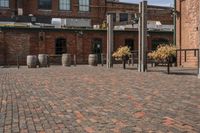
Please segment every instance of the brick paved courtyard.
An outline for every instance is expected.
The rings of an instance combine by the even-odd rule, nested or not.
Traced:
[[[54,66],[49,68],[33,69],[28,69],[25,67],[19,69],[13,68],[0,68],[0,133],[18,132],[27,133],[44,132],[49,133],[53,132],[58,133],[130,133],[138,132],[151,133],[164,133],[168,132],[173,133],[187,133],[200,132],[200,82],[195,75],[168,75],[161,72],[157,72],[139,73],[135,70],[124,70],[121,68],[116,68],[109,70],[104,67],[97,67],[81,66],[66,68],[59,66]]]

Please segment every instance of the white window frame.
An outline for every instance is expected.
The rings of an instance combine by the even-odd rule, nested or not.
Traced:
[[[84,12],[89,12],[90,10],[90,0],[79,0],[79,11]]]
[[[59,0],[59,10],[61,10],[62,12],[62,10],[66,11],[70,11],[71,9],[71,0]]]
[[[0,8],[9,8],[9,2],[11,1],[7,0],[0,0]]]

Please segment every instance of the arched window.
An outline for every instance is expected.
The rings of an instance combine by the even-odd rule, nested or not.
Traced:
[[[55,50],[55,54],[62,54],[67,52],[66,39],[62,38],[58,38],[56,39]]]
[[[152,50],[156,50],[159,45],[164,45],[169,44],[169,41],[165,39],[161,38],[156,39],[152,40]]]

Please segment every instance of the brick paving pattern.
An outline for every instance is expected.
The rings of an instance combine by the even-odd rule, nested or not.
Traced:
[[[18,70],[15,68],[0,68],[0,132],[11,133],[63,133],[132,133],[136,132],[153,133],[200,133],[200,81],[195,75],[168,75],[161,72],[157,72],[139,73],[135,70],[124,70],[121,68],[116,68],[109,70],[104,67],[98,67],[80,66],[67,68],[59,66],[55,66],[48,68],[28,69],[24,67]]]

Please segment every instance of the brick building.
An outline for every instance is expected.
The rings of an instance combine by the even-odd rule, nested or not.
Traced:
[[[176,0],[176,9],[177,13],[176,28],[176,44],[178,49],[198,49],[199,47],[199,23],[199,0],[191,0],[193,1],[187,0]],[[198,58],[197,54],[194,53],[194,51],[189,52],[188,51],[185,59],[185,53],[183,50],[182,52],[178,52],[178,65],[186,67],[192,67],[197,66],[197,58]],[[186,61],[184,60],[187,59]]]
[[[109,1],[103,0],[29,0],[0,0],[0,52],[0,64],[11,64],[16,63],[16,56],[18,55],[22,58],[22,62],[25,62],[25,57],[29,54],[33,54],[46,53],[53,56],[55,55],[59,55],[66,52],[77,55],[78,63],[83,63],[87,62],[88,54],[92,52],[95,53],[106,53],[106,30],[98,28],[98,25],[102,25],[106,19],[106,14],[113,14],[115,25],[121,26],[120,28],[116,28],[114,32],[114,47],[115,49],[121,45],[129,45],[132,50],[137,50],[138,34],[137,28],[132,27],[131,20],[134,14],[138,12],[138,4],[123,3],[121,2],[110,0]],[[171,29],[151,28],[151,31],[149,28],[148,46],[149,50],[154,49],[160,43],[164,42],[173,43],[173,33]],[[171,8],[156,6],[148,6],[148,20],[152,22],[160,21],[164,26],[172,26],[173,22],[171,15]],[[51,23],[54,18],[62,18],[65,24],[58,28]],[[97,26],[96,29],[92,27]]]

